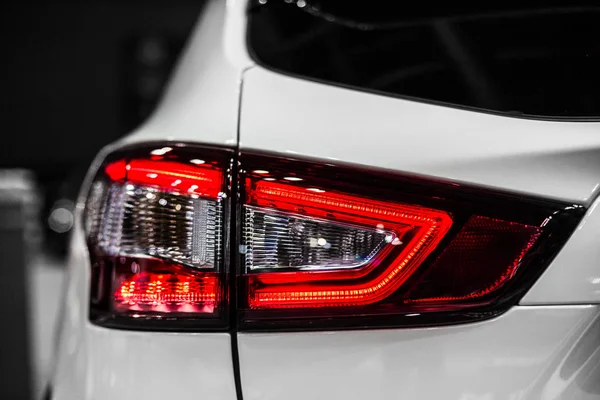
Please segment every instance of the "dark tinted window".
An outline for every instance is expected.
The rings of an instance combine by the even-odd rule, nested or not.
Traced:
[[[463,5],[440,6],[423,1],[397,9],[391,5],[401,3],[389,0],[359,2],[315,0],[258,0],[251,2],[248,37],[249,48],[255,59],[266,67],[303,77],[387,94],[517,115],[568,118],[600,117],[600,8],[586,5],[525,5],[513,6],[506,2],[486,2],[482,5]]]

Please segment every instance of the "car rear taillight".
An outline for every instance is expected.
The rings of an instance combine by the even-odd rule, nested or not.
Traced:
[[[382,202],[316,188],[264,180],[261,174],[257,179],[247,178],[248,204],[245,208],[243,233],[249,284],[249,307],[254,308],[318,307],[372,304],[385,298],[398,289],[429,254],[435,249],[452,225],[452,219],[448,213],[414,205]]]
[[[92,183],[87,200],[84,222],[92,266],[90,304],[91,320],[98,324],[138,329],[227,329],[232,322],[234,329],[323,329],[440,324],[469,321],[494,316],[515,304],[566,241],[583,214],[583,207],[389,173],[253,154],[235,155],[233,151],[174,145],[170,147],[155,146],[121,150],[107,157]]]
[[[582,213],[581,207],[550,202],[410,177],[308,162],[284,160],[249,154],[242,156],[242,199],[240,275],[240,322],[242,329],[306,329],[438,324],[484,318],[498,314],[514,303],[540,273],[573,230]]]
[[[92,264],[91,309],[92,318],[109,324],[130,323],[141,325],[167,318],[178,323],[217,327],[226,325],[227,278],[223,263],[228,203],[230,162],[232,153],[225,151],[215,151],[177,147],[153,147],[113,154],[105,161],[92,184],[86,206],[85,228]]]

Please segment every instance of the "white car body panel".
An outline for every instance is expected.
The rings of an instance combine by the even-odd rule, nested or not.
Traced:
[[[156,111],[148,121],[134,132],[120,141],[119,145],[123,145],[145,141],[199,142],[231,147],[237,144],[239,98],[243,71],[254,64],[247,54],[245,43],[245,1],[235,0],[209,2],[194,32],[187,45],[187,50],[179,63],[168,89]]]
[[[516,307],[504,315],[493,320],[468,325],[423,329],[405,329],[372,331],[239,334],[240,366],[244,400],[365,399],[444,399],[450,400],[483,399],[488,400],[511,399],[545,399],[584,400],[598,399],[600,384],[597,380],[600,366],[600,306],[573,306],[569,307]]]
[[[103,328],[92,325],[88,318],[90,264],[87,250],[80,227],[82,207],[79,206],[68,265],[68,279],[65,297],[65,307],[60,324],[61,336],[56,356],[56,365],[51,383],[53,398],[63,400],[94,400],[98,399],[125,400],[141,398],[148,400],[161,400],[173,398],[189,398],[235,400],[236,395],[231,350],[231,336],[227,333],[183,333],[128,331]]]
[[[257,66],[245,73],[240,126],[241,148],[267,151],[356,164],[436,177],[449,181],[469,183],[589,205],[600,188],[600,123],[552,122],[492,115],[377,95],[285,76]]]
[[[219,1],[208,4],[163,102],[150,120],[132,134],[106,149],[150,141],[192,142],[231,147],[238,145],[242,148],[391,170],[588,205],[592,205],[600,186],[600,124],[594,123],[549,122],[491,115],[370,94],[284,76],[254,65],[245,47],[245,0]],[[600,376],[600,304],[600,273],[600,254],[594,238],[600,227],[600,211],[594,207],[554,262],[519,305],[495,319],[473,324],[432,328],[327,332],[238,334],[242,390],[245,400],[268,399],[342,398],[349,400],[384,398],[447,399],[599,399],[600,391],[594,379]],[[230,333],[176,333],[123,331],[96,327],[88,321],[90,264],[81,228],[81,201],[72,240],[66,299],[52,387],[53,400],[96,400],[188,398],[236,400]]]
[[[232,371],[230,338],[228,334],[183,334],[138,332],[114,330],[92,326],[86,326],[84,336],[84,342],[76,350],[75,359],[64,364],[71,365],[75,368],[61,370],[57,376],[54,391],[55,398],[76,400],[93,399],[129,400],[138,398],[147,400],[196,398],[203,399],[236,399],[235,384]]]

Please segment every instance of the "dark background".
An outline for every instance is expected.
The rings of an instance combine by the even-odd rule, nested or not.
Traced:
[[[174,65],[203,7],[204,0],[103,0],[59,2],[4,2],[0,7],[0,49],[1,137],[0,184],[0,289],[4,318],[0,344],[0,399],[31,399],[40,395],[40,377],[36,375],[36,358],[28,346],[39,333],[34,331],[39,311],[32,304],[32,279],[45,287],[52,285],[49,281],[27,275],[43,269],[59,269],[63,266],[69,233],[50,229],[48,222],[52,209],[73,207],[81,181],[95,154],[104,146],[137,127],[153,110]],[[14,169],[25,170],[32,187],[25,196],[15,192],[6,178]],[[55,284],[47,294],[48,301],[58,302],[61,285]],[[33,247],[29,227],[37,224],[41,239]],[[36,253],[43,254],[41,268],[31,265]],[[34,312],[34,320],[28,317],[29,312]],[[26,206],[24,196],[32,200]]]
[[[202,8],[203,0],[138,1],[76,1],[59,3],[41,2],[37,3],[13,2],[2,6],[0,25],[2,30],[1,48],[4,54],[2,65],[2,119],[4,127],[3,148],[12,150],[0,160],[2,167],[18,165],[36,169],[52,168],[58,170],[68,165],[89,160],[101,146],[122,135],[135,126],[147,114],[138,112],[138,102],[155,99],[159,93],[151,80],[165,78],[165,73],[191,30]],[[159,60],[143,56],[143,42],[152,40],[159,43],[161,55]]]
[[[154,108],[172,68],[204,4],[203,0],[133,1],[88,0],[56,3],[46,2],[10,2],[1,6],[0,24],[2,31],[0,47],[4,53],[0,76],[2,139],[3,154],[0,158],[0,168],[25,168],[33,171],[44,197],[42,219],[48,215],[55,201],[62,198],[74,199],[82,179],[91,161],[100,148],[129,132],[141,123]],[[62,243],[50,243],[61,252]],[[52,232],[48,232],[52,242]]]

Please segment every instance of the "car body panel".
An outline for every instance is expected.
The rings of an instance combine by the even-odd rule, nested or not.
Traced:
[[[231,147],[247,149],[430,176],[444,180],[590,205],[597,195],[600,182],[600,139],[598,123],[549,122],[486,114],[366,93],[289,77],[254,65],[245,47],[245,0],[209,2],[164,100],[149,121],[123,140],[106,148],[104,153],[126,145],[152,141],[197,143]],[[600,396],[596,383],[600,380],[599,320],[600,306],[584,305],[599,302],[597,284],[599,254],[593,241],[600,215],[595,206],[560,255],[523,300],[523,304],[492,320],[473,324],[433,328],[291,333],[238,333],[241,387],[245,400],[319,398],[511,399],[523,398],[566,399],[591,399]],[[94,326],[88,320],[90,265],[81,225],[82,198],[79,203],[72,238],[60,339],[52,386],[54,399],[121,399],[139,397],[150,400],[160,398],[237,399],[230,334],[143,332],[106,329]],[[102,157],[102,153],[91,168],[83,195]],[[581,305],[543,306],[560,303]]]
[[[531,398],[566,399],[595,399],[599,397],[600,363],[600,307],[588,305],[600,302],[596,281],[600,257],[591,243],[598,213],[594,208],[567,245],[565,256],[557,258],[522,303],[536,306],[517,306],[495,319],[473,324],[432,328],[323,332],[239,333],[238,339],[241,380],[245,400],[324,398],[504,399]],[[240,148],[289,156],[316,159],[334,164],[350,164],[437,178],[443,180],[590,206],[597,197],[600,181],[600,124],[593,122],[548,121],[478,112],[374,94],[297,78],[256,66],[245,72],[240,115]],[[581,304],[554,307],[544,304]]]
[[[597,194],[600,184],[600,124],[592,122],[554,122],[495,115],[377,95],[290,77],[257,66],[245,72],[240,125],[240,145],[242,149],[253,149],[363,165],[438,178],[585,204],[589,204]]]
[[[68,400],[124,399],[141,398],[148,400],[171,398],[201,398],[231,400],[237,400],[231,348],[231,337],[229,333],[187,333],[130,331],[104,328],[93,325],[89,320],[89,284],[91,267],[82,229],[81,216],[84,206],[80,203],[76,211],[76,221],[71,241],[70,254],[67,266],[68,277],[64,293],[63,308],[59,325],[60,335],[57,349],[54,355],[56,362],[51,383],[53,399]]]
[[[191,141],[231,147],[237,144],[239,98],[243,71],[254,64],[247,54],[245,44],[245,1],[235,0],[208,2],[175,72],[164,97],[151,117],[143,125],[120,141],[120,145],[130,144],[142,141],[162,141],[187,142]]]
[[[237,399],[231,359],[231,342],[229,334],[160,333],[113,330],[88,325],[84,329],[83,340],[73,353],[63,355],[74,358],[59,365],[71,368],[61,368],[55,377],[53,391],[54,398],[67,400],[102,399],[125,400],[140,398],[154,400],[194,398],[205,399]]]
[[[516,307],[496,319],[473,324],[432,328],[367,331],[239,334],[240,368],[245,400],[298,399],[466,399],[597,399],[600,395],[600,306],[557,306],[553,307]]]

